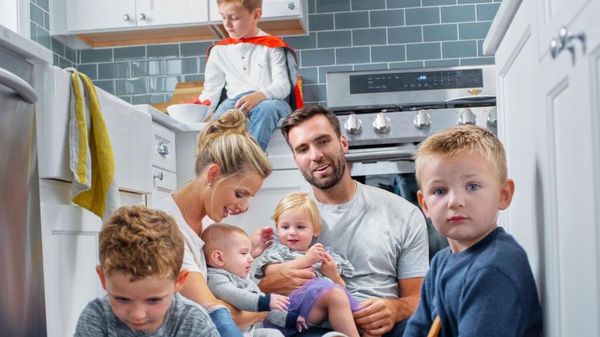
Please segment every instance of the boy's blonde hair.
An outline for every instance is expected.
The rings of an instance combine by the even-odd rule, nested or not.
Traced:
[[[503,145],[493,133],[484,128],[473,125],[462,125],[449,128],[433,135],[426,139],[420,146],[415,156],[416,174],[417,180],[420,188],[421,181],[420,176],[421,169],[429,158],[435,156],[447,158],[462,154],[475,154],[483,157],[496,168],[500,181],[506,180],[508,176],[506,155]]]
[[[320,233],[322,229],[322,224],[319,210],[313,199],[305,192],[293,192],[282,198],[280,202],[279,202],[271,219],[276,222],[277,227],[279,227],[279,219],[281,215],[293,211],[302,211],[310,215],[313,227],[315,232]]]
[[[197,176],[209,165],[216,164],[220,169],[224,179],[235,175],[250,172],[255,172],[263,178],[268,177],[272,171],[272,166],[265,154],[254,138],[249,135],[245,124],[246,118],[244,114],[238,110],[233,109],[228,111],[223,115],[209,123],[200,134],[197,147],[197,156],[195,170]]]
[[[201,235],[201,239],[203,240],[205,244],[203,248],[205,254],[208,258],[213,251],[218,250],[223,251],[226,247],[230,245],[230,239],[234,233],[240,234],[246,237],[248,237],[247,233],[239,227],[223,223],[214,223],[209,226],[205,229]]]
[[[120,273],[128,276],[131,282],[151,276],[176,279],[182,266],[184,251],[184,243],[183,238],[173,217],[160,210],[149,209],[140,205],[122,207],[115,212],[104,225],[100,233],[99,244],[100,266],[102,271],[106,276],[115,273]]]
[[[220,6],[220,5],[232,3],[239,6],[243,7],[249,11],[251,12],[256,9],[258,8],[262,9],[262,0],[217,0],[217,5]]]

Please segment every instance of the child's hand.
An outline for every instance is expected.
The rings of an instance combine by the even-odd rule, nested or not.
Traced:
[[[297,320],[297,325],[296,323],[297,331],[300,332],[301,332],[303,328],[306,329],[308,329],[306,322],[306,320],[303,316],[299,316]]]
[[[312,265],[319,261],[323,259],[325,254],[323,245],[321,243],[317,243],[310,247],[310,248],[305,255],[308,265]]]
[[[240,97],[235,105],[235,108],[241,111],[247,116],[250,111],[261,102],[267,98],[262,92],[256,92]]]
[[[339,273],[337,269],[337,266],[335,262],[332,257],[328,253],[324,253],[324,257],[322,260],[322,264],[320,269],[322,274],[327,277],[333,280],[339,277]]]
[[[265,249],[272,245],[274,232],[272,228],[268,227],[262,227],[257,230],[251,235],[251,239],[252,247],[251,254],[253,258],[257,258],[259,256],[263,253]]]
[[[289,303],[288,297],[273,293],[270,296],[270,302],[269,307],[271,310],[275,310],[286,311],[288,307]]]

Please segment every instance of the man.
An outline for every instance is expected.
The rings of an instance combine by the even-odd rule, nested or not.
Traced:
[[[363,336],[402,336],[407,320],[414,312],[419,301],[421,284],[428,269],[428,247],[426,223],[420,210],[401,197],[378,188],[360,184],[351,178],[344,155],[348,150],[348,141],[341,133],[339,121],[333,112],[319,106],[309,106],[295,111],[286,118],[282,126],[282,132],[293,152],[295,161],[305,178],[312,186],[312,193],[319,207],[323,221],[323,231],[316,241],[331,247],[355,266],[355,276],[346,280],[348,291],[361,301],[362,309],[354,313],[355,322],[363,332]],[[311,267],[306,270],[293,270],[268,276],[261,281],[260,286],[263,291],[287,294],[315,276]],[[313,331],[309,330],[297,336],[320,336],[325,330]]]

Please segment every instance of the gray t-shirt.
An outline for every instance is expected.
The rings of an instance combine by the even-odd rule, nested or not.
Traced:
[[[114,313],[107,297],[96,299],[88,303],[81,314],[76,328],[75,337],[96,337],[100,336],[113,337],[148,336],[156,337],[163,336],[175,336],[186,337],[190,336],[213,337],[220,337],[219,333],[204,308],[176,293],[168,310],[164,321],[160,328],[153,333],[147,334],[143,332],[130,329],[127,325],[119,320]]]
[[[328,247],[332,247],[336,252],[352,262],[355,270],[353,277],[345,279],[348,291],[359,300],[365,300],[369,298],[397,298],[401,296],[397,280],[424,276],[429,268],[427,227],[424,217],[420,210],[409,202],[399,196],[378,188],[357,183],[357,190],[351,201],[341,205],[325,205],[317,201],[312,192],[310,193],[317,203],[323,222],[323,231],[314,242],[319,242]]]

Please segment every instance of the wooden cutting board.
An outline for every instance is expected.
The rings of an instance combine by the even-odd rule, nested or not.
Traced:
[[[189,101],[195,97],[199,96],[202,91],[203,87],[203,81],[199,81],[195,82],[181,82],[177,84],[174,90],[171,101],[166,103],[154,103],[150,105],[163,112],[167,114],[167,107],[173,104],[177,104],[182,101]]]

